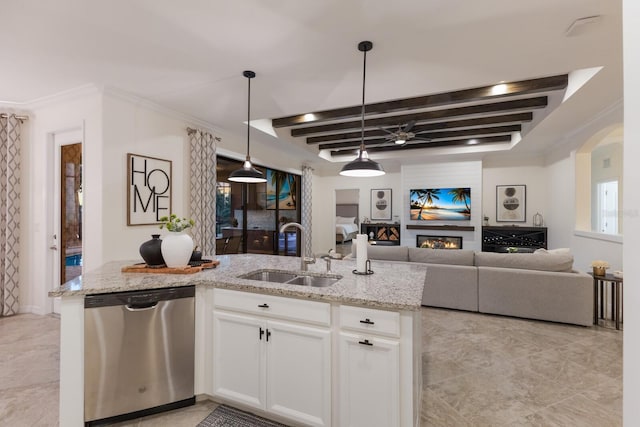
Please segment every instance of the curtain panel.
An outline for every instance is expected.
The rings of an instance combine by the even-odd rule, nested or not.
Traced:
[[[312,254],[312,187],[313,169],[305,164],[302,168],[302,195],[301,193],[302,203],[301,208],[302,224],[301,224],[306,231],[307,236],[306,241],[306,247],[305,249],[307,254]]]
[[[208,132],[195,129],[187,129],[190,141],[190,216],[197,223],[192,230],[194,242],[205,255],[215,255],[215,220],[216,216],[215,205],[216,161],[216,143],[219,139]]]
[[[0,316],[9,316],[19,312],[19,245],[20,223],[20,146],[21,120],[8,113],[7,117],[0,116]]]

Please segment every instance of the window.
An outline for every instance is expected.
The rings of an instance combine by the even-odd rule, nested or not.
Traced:
[[[601,182],[597,184],[597,229],[598,232],[609,234],[618,234],[618,181]]]
[[[591,137],[576,154],[576,230],[611,235],[621,234],[623,226],[622,219],[621,199],[620,195],[623,188],[623,129],[621,125],[616,125],[602,130]]]
[[[243,162],[218,156],[217,160],[216,207],[216,250],[217,254],[230,253],[250,253],[273,254],[297,256],[300,236],[294,230],[279,234],[280,225],[289,222],[300,222],[301,215],[299,194],[301,186],[301,176],[263,167],[255,167],[266,175],[267,182],[258,184],[246,184],[227,181],[229,174],[242,166]]]

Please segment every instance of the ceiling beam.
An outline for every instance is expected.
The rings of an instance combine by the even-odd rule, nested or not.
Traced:
[[[508,123],[520,123],[532,121],[533,115],[531,112],[524,113],[506,114],[494,116],[480,117],[469,119],[445,121],[420,125],[416,125],[410,130],[415,133],[418,132],[461,128],[485,126],[486,125]],[[324,142],[348,140],[360,140],[361,136],[361,131],[322,135],[307,138],[307,144],[314,144]],[[365,138],[370,138],[388,135],[388,133],[380,129],[378,130],[366,130],[364,134]],[[398,129],[389,127],[388,130],[392,131]]]
[[[465,140],[482,138],[483,136],[499,134],[510,134],[514,132],[521,132],[522,126],[518,124],[516,125],[500,126],[484,128],[477,128],[438,132],[424,133],[416,135],[416,138],[420,140],[449,139],[467,137]],[[322,144],[318,146],[319,150],[329,149],[330,150],[344,148],[357,148],[360,144],[360,140]],[[388,144],[394,141],[387,139],[371,139],[365,141],[365,146],[369,146],[384,143]],[[412,138],[409,143],[416,140]]]
[[[477,144],[469,144],[469,139],[449,140],[429,142],[419,143],[409,143],[402,145],[392,145],[367,148],[367,152],[371,153],[378,152],[386,152],[404,150],[425,149],[429,148],[463,146],[474,146],[492,143],[507,143],[511,142],[511,135],[502,135],[500,136],[496,136],[480,138],[477,139]],[[346,150],[336,150],[331,152],[331,156],[340,155],[344,155]]]
[[[484,101],[518,95],[528,95],[545,92],[566,89],[568,82],[568,74],[500,84],[499,91],[495,88],[499,85],[494,85],[417,97],[369,104],[365,108],[367,114],[383,114],[414,109],[430,108],[466,102]],[[360,116],[362,112],[362,105],[291,116],[273,119],[272,124],[273,128],[289,127]]]
[[[548,96],[537,97],[477,105],[430,111],[386,117],[376,118],[365,120],[364,127],[370,127],[396,125],[400,125],[413,120],[420,121],[435,120],[460,116],[501,112],[537,109],[546,107],[548,104]],[[350,121],[295,129],[291,129],[291,136],[296,137],[309,135],[317,133],[330,132],[338,130],[355,129],[361,127],[361,121]]]

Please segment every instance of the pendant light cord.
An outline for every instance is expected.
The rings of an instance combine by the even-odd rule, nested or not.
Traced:
[[[247,113],[247,160],[251,159],[250,158],[250,117],[251,95],[251,77],[248,77],[248,92]]]
[[[360,152],[358,158],[362,158],[363,153],[366,149],[364,142],[364,138],[365,130],[364,132],[365,124],[365,93],[366,71],[366,62],[367,50],[364,50],[363,69],[362,99],[361,120],[361,139]]]

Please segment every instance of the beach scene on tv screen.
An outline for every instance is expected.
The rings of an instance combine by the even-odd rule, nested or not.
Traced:
[[[410,190],[410,220],[470,220],[471,210],[471,195],[470,188],[438,188],[436,189],[414,189]]]

